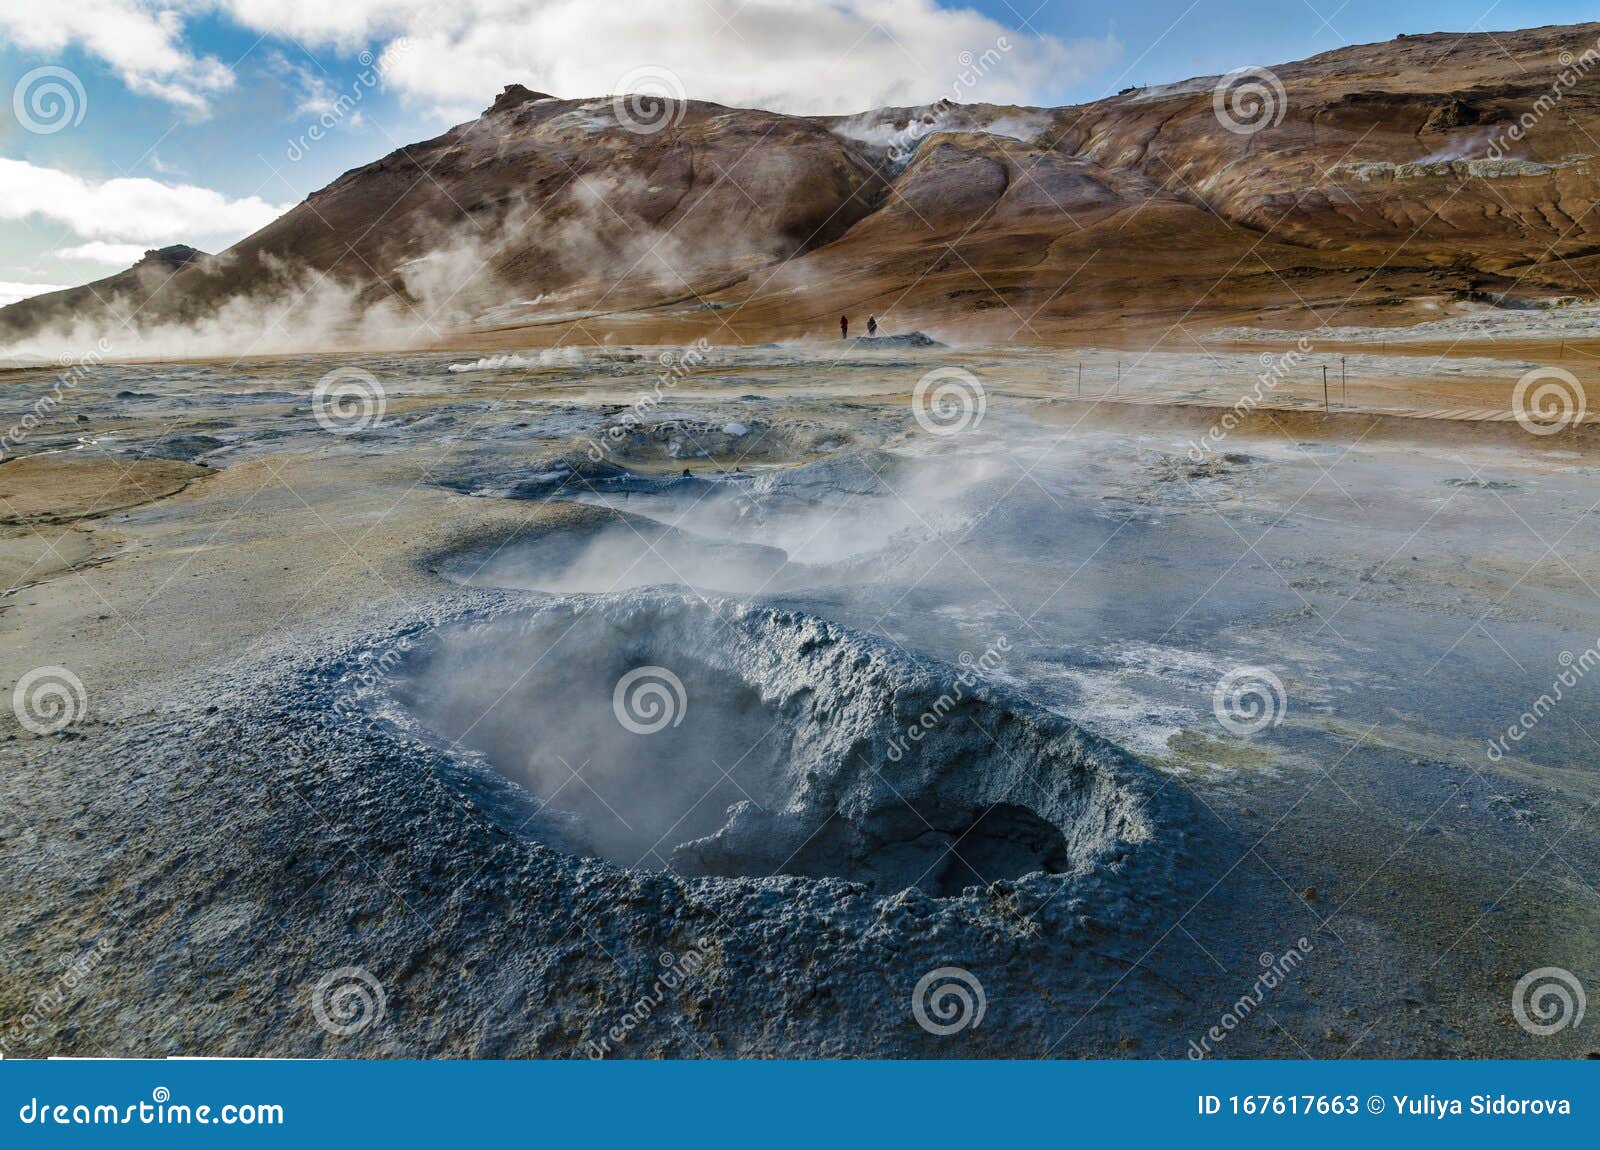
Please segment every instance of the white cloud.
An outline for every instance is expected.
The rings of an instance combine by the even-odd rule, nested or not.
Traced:
[[[584,97],[611,94],[622,76],[639,67],[666,68],[677,75],[690,98],[801,113],[848,113],[886,104],[919,104],[945,97],[999,103],[1032,102],[1049,86],[1072,81],[1114,58],[1119,50],[1113,42],[1070,42],[1018,32],[974,11],[939,8],[932,0],[749,0],[744,5],[674,0],[635,0],[625,5],[600,5],[588,0],[485,0],[470,14],[466,5],[452,7],[448,15],[399,17],[409,48],[386,59],[386,82],[450,108],[478,110],[501,82],[515,80],[561,97]],[[987,51],[996,62],[968,87],[958,82]]]
[[[142,258],[146,249],[144,245],[136,243],[112,243],[98,240],[79,245],[55,250],[52,254],[62,259],[87,261],[125,269]]]
[[[206,113],[208,96],[233,84],[233,72],[211,56],[193,54],[182,42],[183,27],[177,11],[140,0],[76,0],[40,3],[35,0],[0,0],[0,33],[18,48],[45,55],[57,54],[69,46],[77,46],[108,64],[132,91],[157,97],[195,114]]]
[[[341,89],[328,74],[317,69],[309,63],[291,59],[282,52],[274,51],[267,56],[269,67],[281,77],[296,101],[295,114],[315,118],[330,117],[333,124],[345,123],[352,127],[361,127],[365,119],[359,108],[349,111],[340,98],[348,99],[348,88]]]
[[[0,158],[0,220],[42,219],[61,224],[83,239],[157,246],[182,239],[202,248],[210,241],[234,242],[284,213],[291,205],[274,205],[254,196],[234,200],[213,190],[193,185],[168,184],[145,178],[120,178],[96,181],[56,169],[42,167],[23,161]]]
[[[314,51],[352,52],[406,40],[408,51],[389,53],[388,84],[459,116],[484,108],[503,83],[515,81],[567,98],[609,95],[624,75],[643,66],[670,69],[692,98],[801,113],[848,113],[886,104],[920,104],[948,96],[968,102],[1027,103],[1114,60],[1121,51],[1116,41],[1069,41],[1017,31],[972,10],[942,8],[933,0],[634,0],[618,5],[579,0],[189,0],[177,6],[189,14],[213,10],[266,37],[290,37]],[[204,107],[206,95],[233,82],[227,67],[186,47],[179,15],[148,0],[74,0],[70,5],[0,0],[0,27],[25,48],[51,52],[73,43],[113,65],[131,89],[189,107]],[[994,49],[1002,36],[1011,47],[976,85],[959,87],[965,63]]]
[[[61,290],[68,285],[24,283],[0,281],[0,307],[4,307],[23,299],[49,292]]]

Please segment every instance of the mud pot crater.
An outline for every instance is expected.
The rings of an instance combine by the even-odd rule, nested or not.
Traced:
[[[804,614],[659,590],[560,599],[443,624],[402,655],[388,690],[392,712],[426,737],[472,757],[528,792],[536,813],[526,831],[571,854],[601,857],[616,865],[722,878],[792,875],[843,878],[885,894],[913,887],[939,897],[1029,875],[1081,875],[1097,868],[1120,869],[1159,837],[1146,769],[1117,748],[1008,692],[983,685],[960,668],[904,654],[885,643]]]

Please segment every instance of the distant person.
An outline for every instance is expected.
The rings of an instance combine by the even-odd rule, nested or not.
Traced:
[[[845,339],[848,338],[848,316],[842,316],[839,322],[841,331],[841,339]]]
[[[869,337],[875,337],[878,326],[875,316],[869,316],[867,327]]]

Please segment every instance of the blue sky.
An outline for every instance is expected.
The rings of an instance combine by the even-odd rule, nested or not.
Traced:
[[[14,102],[0,106],[0,304],[43,287],[85,282],[115,271],[145,247],[181,241],[217,251],[348,169],[474,115],[513,79],[564,97],[600,95],[626,87],[629,75],[680,86],[688,96],[795,111],[846,112],[884,103],[920,103],[948,93],[960,51],[981,53],[1003,34],[1015,48],[967,99],[1055,104],[1092,100],[1131,83],[1160,83],[1255,64],[1273,64],[1405,32],[1495,30],[1593,19],[1593,6],[1570,1],[1445,3],[1422,0],[1132,0],[1115,6],[1062,0],[980,0],[968,5],[920,0],[611,0],[365,0],[97,0],[93,6],[0,0],[0,71]],[[53,131],[30,130],[26,85],[55,82],[69,113]],[[307,136],[341,92],[361,99],[316,141]]]

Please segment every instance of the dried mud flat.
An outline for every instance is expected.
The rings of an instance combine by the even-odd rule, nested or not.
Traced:
[[[1594,683],[1582,679],[1498,756],[1486,750],[1600,640],[1600,475],[1588,427],[1537,437],[1508,424],[1393,417],[1377,409],[1410,378],[1487,403],[1521,371],[1491,352],[1436,370],[1400,355],[1366,372],[1343,413],[1321,414],[1307,375],[1202,455],[1192,451],[1260,364],[1253,350],[1115,364],[1119,353],[786,347],[715,351],[659,396],[660,348],[606,349],[499,365],[458,355],[102,367],[1,471],[4,683],[61,667],[83,686],[69,727],[41,736],[4,711],[0,1028],[8,1053],[473,1056],[1185,1056],[1216,1027],[1212,1056],[1583,1056],[1584,1032],[1531,1036],[1511,1012],[1517,979],[1543,966],[1599,981]],[[962,367],[984,381],[987,411],[957,434],[933,435],[913,417],[912,388],[934,367]],[[982,1020],[940,1035],[913,997],[926,976],[949,967],[982,988]],[[319,420],[310,391],[328,371],[355,366],[380,383],[384,409]],[[622,726],[615,687],[640,667],[671,670],[660,729]],[[367,994],[375,1015],[357,1029],[328,1024],[329,985]],[[1264,683],[1265,724],[1215,702],[1222,681]]]

